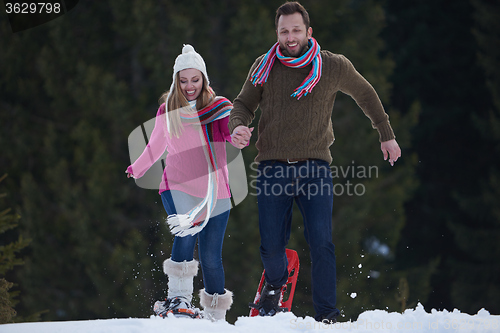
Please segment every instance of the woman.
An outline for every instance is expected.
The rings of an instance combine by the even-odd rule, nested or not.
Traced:
[[[164,207],[168,215],[167,221],[175,237],[170,258],[163,262],[164,273],[168,276],[168,295],[166,300],[155,302],[154,310],[157,315],[164,317],[169,313],[179,316],[184,315],[195,318],[204,317],[216,321],[225,319],[225,315],[232,303],[232,292],[224,288],[224,270],[222,264],[222,243],[229,216],[230,196],[226,158],[225,141],[232,141],[227,125],[232,104],[226,98],[216,96],[210,86],[204,59],[189,45],[185,45],[180,55],[176,59],[174,66],[173,81],[169,91],[161,97],[154,128],[147,146],[142,154],[126,171],[128,177],[139,178],[160,158],[167,148],[166,165],[160,185],[160,193]],[[204,310],[202,314],[192,305],[193,280],[198,270],[198,263],[194,258],[194,249],[198,240],[199,253],[205,289],[200,290],[200,303]]]

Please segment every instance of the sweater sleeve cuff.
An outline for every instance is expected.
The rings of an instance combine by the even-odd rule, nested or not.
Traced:
[[[241,125],[244,126],[246,126],[242,121],[236,118],[234,119],[230,119],[229,124],[228,122],[228,127],[230,135],[232,134],[235,128]]]
[[[379,141],[382,142],[388,141],[396,138],[395,137],[395,136],[392,128],[389,122],[385,122],[381,124],[380,124],[376,127],[379,133]]]

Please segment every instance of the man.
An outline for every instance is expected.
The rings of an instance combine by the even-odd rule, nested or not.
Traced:
[[[228,124],[233,143],[241,148],[247,145],[253,129],[248,128],[254,117],[258,105],[262,111],[258,128],[257,155],[254,161],[259,162],[257,181],[257,192],[259,211],[259,224],[261,239],[260,253],[265,270],[265,282],[260,301],[256,306],[260,315],[274,315],[278,310],[279,294],[288,277],[285,249],[289,239],[293,201],[297,203],[304,220],[304,234],[309,246],[312,263],[312,295],[317,321],[334,323],[340,311],[336,307],[336,266],[332,233],[333,185],[329,164],[333,161],[329,148],[334,140],[331,118],[336,94],[338,90],[351,96],[370,119],[374,128],[378,130],[384,159],[388,158],[391,165],[401,156],[401,151],[379,98],[372,86],[357,72],[349,60],[344,56],[321,50],[312,34],[307,11],[297,2],[286,2],[277,11],[275,22],[278,42],[264,55],[259,57],[252,66],[240,93],[235,100]]]

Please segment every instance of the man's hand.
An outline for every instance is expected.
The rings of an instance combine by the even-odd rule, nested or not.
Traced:
[[[231,141],[234,146],[240,149],[241,149],[248,145],[251,135],[252,132],[254,128],[249,128],[245,126],[241,125],[235,128],[231,136]]]
[[[381,149],[383,153],[384,159],[385,160],[389,159],[389,163],[390,163],[392,167],[396,161],[397,161],[400,156],[401,158],[401,150],[398,144],[395,139],[391,139],[393,140],[386,141],[381,143]]]

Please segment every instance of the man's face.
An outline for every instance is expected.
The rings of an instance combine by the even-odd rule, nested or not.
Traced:
[[[302,17],[301,13],[296,13],[289,15],[283,15],[279,17],[278,23],[277,34],[279,45],[282,50],[287,50],[290,56],[294,57],[298,57],[302,51],[308,44],[308,40],[312,35],[312,29],[310,26],[307,30]]]

